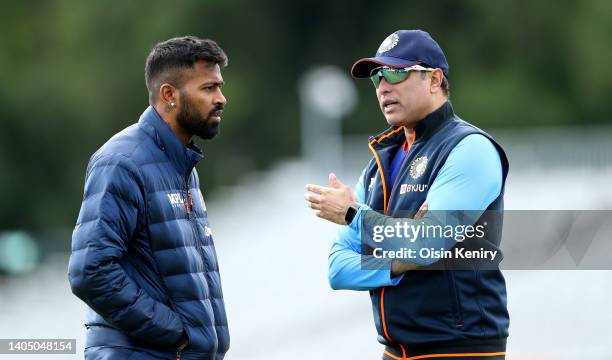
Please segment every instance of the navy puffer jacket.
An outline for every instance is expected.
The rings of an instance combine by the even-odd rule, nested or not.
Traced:
[[[136,358],[175,359],[183,331],[188,334],[189,344],[180,354],[181,359],[222,359],[229,346],[229,336],[217,260],[195,164],[204,157],[196,147],[183,145],[153,107],[148,107],[138,122],[114,136],[93,155],[87,169],[83,201],[72,239],[72,252],[69,264],[69,279],[73,293],[88,305],[86,317],[86,359],[120,359],[131,353]]]

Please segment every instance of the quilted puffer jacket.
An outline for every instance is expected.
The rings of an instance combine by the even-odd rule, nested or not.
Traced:
[[[195,145],[184,146],[152,106],[148,107],[138,122],[115,135],[91,157],[87,170],[83,200],[73,236],[68,276],[73,293],[87,304],[85,357],[89,359],[216,359],[222,359],[229,346],[229,336],[216,254],[195,164],[204,157]],[[188,347],[177,353],[178,345],[185,340],[185,333],[188,339]]]

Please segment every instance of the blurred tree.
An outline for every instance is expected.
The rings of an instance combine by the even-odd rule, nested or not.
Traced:
[[[334,64],[348,69],[357,58],[373,55],[380,42],[396,28],[425,28],[441,44],[450,62],[451,97],[459,115],[485,128],[610,123],[612,70],[608,65],[612,52],[611,2],[603,0],[581,1],[478,0],[421,2],[322,1],[238,0],[229,2],[215,1],[45,1],[5,2],[0,18],[0,118],[3,124],[0,133],[0,229],[70,227],[76,221],[88,157],[113,134],[136,121],[148,102],[143,76],[144,58],[155,43],[174,36],[192,34],[217,40],[230,56],[229,67],[223,71],[226,82],[224,90],[229,101],[222,125],[222,135],[212,142],[203,143],[206,158],[199,166],[204,191],[233,182],[248,171],[265,167],[282,157],[299,155],[299,106],[295,88],[302,72],[315,65]],[[355,113],[344,122],[346,133],[374,133],[387,127],[378,109],[369,81],[357,81],[361,100]]]

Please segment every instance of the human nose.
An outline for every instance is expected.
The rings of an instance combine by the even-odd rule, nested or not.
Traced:
[[[227,103],[227,100],[223,94],[220,88],[217,93],[217,95],[215,99],[215,104],[219,104],[224,105]]]
[[[391,84],[387,82],[385,78],[383,76],[380,80],[379,85],[377,89],[377,93],[378,91],[379,95],[383,95],[390,92],[391,90]]]

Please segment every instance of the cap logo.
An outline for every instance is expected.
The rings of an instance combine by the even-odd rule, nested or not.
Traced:
[[[381,44],[377,51],[376,56],[378,56],[392,49],[397,45],[399,41],[399,36],[395,33],[393,33],[387,37]]]

